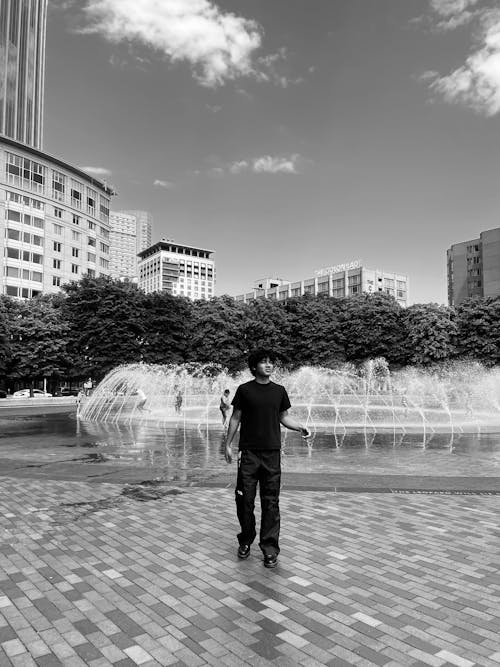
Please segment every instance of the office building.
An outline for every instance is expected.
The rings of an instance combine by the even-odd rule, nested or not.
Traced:
[[[257,298],[263,298],[274,299],[283,301],[289,298],[301,296],[305,294],[330,296],[339,298],[364,293],[384,292],[394,297],[401,306],[407,306],[409,297],[409,283],[407,275],[375,269],[370,269],[363,266],[360,260],[316,270],[314,277],[294,282],[290,282],[277,278],[271,278],[256,281],[252,291],[235,297],[237,301],[248,302]]]
[[[152,228],[152,219],[151,214],[145,211],[111,211],[110,216],[110,276],[120,279],[138,280],[138,253],[151,246]]]
[[[500,228],[497,228],[481,232],[478,238],[452,245],[447,251],[448,303],[452,306],[457,306],[464,300],[471,297],[477,297],[500,296]]]
[[[38,149],[42,149],[45,47],[47,0],[1,0],[0,5],[0,134]]]
[[[164,291],[177,296],[184,296],[193,300],[198,299],[209,299],[214,296],[215,282],[215,265],[212,257],[213,251],[194,246],[177,243],[173,241],[163,239],[157,243],[139,253],[139,287],[147,293]]]
[[[0,293],[19,298],[29,298],[42,293],[57,292],[63,283],[79,279],[85,274],[92,276],[109,275],[110,237],[109,211],[112,189],[79,169],[45,153],[5,137],[0,137],[0,275],[2,279]]]

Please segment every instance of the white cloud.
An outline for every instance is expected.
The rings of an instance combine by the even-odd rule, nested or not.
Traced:
[[[252,62],[253,52],[261,46],[261,29],[256,22],[219,9],[212,0],[87,0],[84,11],[87,21],[86,27],[81,28],[79,32],[100,34],[112,42],[126,42],[130,44],[143,44],[174,62],[184,61],[190,64],[197,79],[204,85],[212,87],[242,76],[255,74]]]
[[[249,164],[246,160],[240,160],[242,161],[237,161],[231,164],[229,168],[230,173],[235,174],[237,174],[243,171],[248,168]]]
[[[459,14],[469,10],[473,6],[477,5],[480,0],[430,0],[431,9],[438,14],[442,16],[449,16]]]
[[[259,173],[277,173],[296,174],[298,173],[297,169],[299,157],[298,153],[287,157],[280,157],[264,156],[253,160],[252,167],[254,172]]]
[[[479,0],[430,0],[431,7],[439,18],[438,25],[450,30],[464,24],[464,15],[470,18],[470,8],[476,7],[473,17],[477,24],[472,52],[462,65],[447,75],[441,76],[429,71],[420,77],[427,80],[432,91],[439,94],[447,101],[453,103],[462,103],[487,116],[493,116],[500,112],[500,10],[497,4],[492,8],[490,3]],[[441,20],[442,16],[446,21],[444,25]]]
[[[172,189],[174,186],[172,182],[159,179],[155,179],[153,183],[153,186],[167,189]]]
[[[81,167],[82,170],[96,177],[101,178],[110,177],[112,172],[108,169],[101,167],[87,166],[83,166],[85,167]]]

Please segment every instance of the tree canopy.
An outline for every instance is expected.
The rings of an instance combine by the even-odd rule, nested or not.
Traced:
[[[90,377],[98,381],[110,370],[118,365],[135,362],[166,364],[190,362],[214,363],[235,372],[243,368],[250,349],[260,346],[273,348],[287,366],[318,365],[332,368],[346,362],[361,366],[367,359],[384,358],[392,366],[410,365],[425,366],[457,359],[476,360],[491,366],[500,362],[500,297],[468,300],[455,309],[435,304],[417,304],[404,309],[388,294],[379,293],[340,298],[306,295],[281,301],[258,299],[245,304],[228,296],[214,297],[208,301],[193,301],[163,293],[146,294],[132,284],[105,277],[84,279],[64,285],[62,293],[20,301],[4,296],[0,298],[0,372],[7,383],[31,383],[46,378],[54,385],[61,378],[80,380]]]

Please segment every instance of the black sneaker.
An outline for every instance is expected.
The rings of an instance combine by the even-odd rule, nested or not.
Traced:
[[[278,558],[277,554],[266,554],[264,557],[264,566],[267,568],[274,568],[277,566]]]
[[[245,559],[249,557],[250,553],[250,546],[247,544],[242,544],[238,547],[238,551],[237,553],[239,558],[241,559]]]

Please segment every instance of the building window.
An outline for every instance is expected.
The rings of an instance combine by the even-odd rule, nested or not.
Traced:
[[[16,267],[6,266],[5,268],[5,272],[4,272],[7,277],[11,277],[18,278],[19,276],[19,269]]]
[[[102,258],[101,257],[99,263],[102,268],[108,269],[109,267],[109,260]]]
[[[10,210],[10,208],[7,212],[7,220],[14,222],[21,222],[21,215],[18,211]]]
[[[96,207],[97,195],[96,191],[93,190],[89,188],[87,188],[87,213],[91,215],[95,216],[96,212]]]
[[[93,222],[89,220],[88,221],[88,229],[91,230],[95,230],[96,228],[96,224]]]
[[[33,271],[32,274],[31,279],[36,282],[42,283],[42,273],[40,272]]]
[[[100,243],[100,248],[101,252],[105,254],[109,254],[109,247],[103,243],[101,241]]]
[[[87,260],[90,262],[95,263],[96,259],[96,255],[92,253],[88,252],[90,253],[87,253]]]
[[[101,226],[100,227],[100,232],[101,236],[102,236],[107,239],[109,238],[109,230]]]
[[[81,218],[77,214],[73,214],[72,217],[72,221],[75,225],[79,225],[80,223]]]
[[[11,153],[7,153],[6,168],[6,174],[8,182],[20,187],[27,188],[42,193],[44,192],[47,168],[45,166],[30,159],[15,155]]]
[[[71,272],[74,274],[78,274],[79,270],[79,269],[78,265],[74,264],[71,264]]]
[[[60,270],[61,268],[61,260],[59,259],[53,259],[53,268],[56,269]]]
[[[54,207],[54,216],[57,218],[62,219],[63,215],[63,210],[59,208]]]
[[[42,264],[43,258],[42,256],[36,253],[32,253],[32,258],[31,260],[33,263]]]
[[[80,240],[80,233],[74,230],[72,230],[72,239],[75,240]]]
[[[79,250],[80,249],[72,247],[72,256],[74,257],[78,257],[79,255]]]
[[[52,173],[52,196],[54,200],[60,201],[64,201],[65,195],[65,187],[66,177],[61,173],[54,170]]]
[[[52,278],[52,282],[53,286],[55,286],[59,287],[61,284],[61,277],[59,276],[53,276]]]
[[[63,228],[62,226],[57,224],[53,224],[53,231],[55,235],[57,235],[61,236],[63,232]]]
[[[7,229],[7,238],[10,239],[19,241],[20,239],[21,234],[18,230],[10,229],[11,228]]]
[[[32,222],[33,226],[39,229],[44,229],[44,220],[40,218],[36,217],[32,217]]]
[[[53,250],[56,252],[61,252],[61,243],[59,242],[54,241],[53,244]]]
[[[83,185],[79,182],[71,178],[71,205],[76,208],[80,209],[82,208],[83,192]]]
[[[94,247],[96,247],[96,239],[92,238],[93,237],[88,237],[88,245]]]
[[[110,200],[107,198],[101,195],[100,198],[100,207],[99,211],[100,215],[100,220],[107,222],[109,219],[109,212]]]
[[[9,296],[17,297],[18,295],[18,288],[13,286],[7,285],[6,286],[6,294]]]
[[[20,251],[16,248],[7,247],[7,257],[10,258],[15,259],[19,259],[20,257]]]

